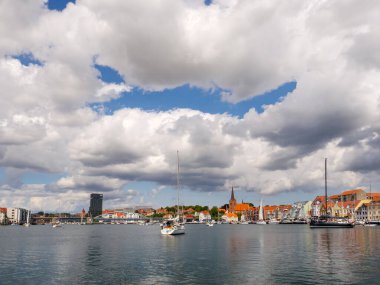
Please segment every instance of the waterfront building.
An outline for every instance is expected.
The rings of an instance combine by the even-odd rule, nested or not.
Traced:
[[[95,217],[100,215],[102,214],[102,210],[103,194],[92,193],[90,196],[90,202],[89,213],[91,217]]]
[[[293,203],[289,213],[290,218],[296,220],[306,220],[310,218],[311,216],[312,205],[312,201],[299,201],[301,202],[297,202]]]
[[[371,201],[371,200],[366,199],[368,200],[362,200],[358,205],[356,210],[355,211],[355,220],[362,221],[367,221],[368,219],[368,207]]]
[[[254,218],[254,207],[247,203],[237,203],[237,202],[234,195],[234,190],[232,186],[232,188],[231,195],[228,206],[228,212],[231,213],[239,214],[247,221],[253,220]]]
[[[346,190],[341,193],[329,196],[328,199],[328,207],[326,212],[325,205],[325,196],[317,196],[314,200],[312,204],[312,215],[317,216],[323,215],[327,213],[333,216],[340,217],[345,217],[354,218],[358,220],[367,220],[369,213],[369,203],[373,201],[380,201],[380,193],[366,193],[361,187],[356,189]]]
[[[238,222],[238,218],[237,214],[228,212],[226,212],[222,217],[222,221],[226,223],[236,223]]]
[[[26,223],[28,214],[29,214],[28,210],[21,208],[7,208],[7,213],[6,213],[8,220],[12,223],[17,224],[21,224]]]
[[[150,216],[154,215],[155,211],[153,208],[149,207],[139,207],[139,208],[135,210],[135,211],[141,215],[146,216]]]
[[[195,218],[193,214],[186,214],[185,217],[185,221],[188,223],[193,223],[195,220]]]
[[[163,208],[158,209],[156,210],[156,214],[167,214],[168,213],[167,209]]]
[[[338,210],[336,207],[336,202],[331,200],[330,199],[328,196],[327,203],[327,208],[326,210],[325,199],[326,196],[317,196],[313,201],[311,207],[311,216],[315,216],[334,215]]]
[[[211,216],[209,212],[210,211],[201,211],[199,214],[199,221],[200,223],[204,223],[211,220]]]
[[[380,201],[372,201],[372,202],[368,204],[368,221],[380,221]]]
[[[163,219],[173,219],[173,215],[168,213],[169,214],[165,214],[163,217]]]
[[[107,209],[103,211],[102,212],[101,217],[107,219],[139,219],[143,217],[144,216],[140,214],[135,212],[131,209],[127,208],[123,209],[113,209],[115,210]]]
[[[194,209],[190,208],[186,209],[182,212],[185,214],[192,214],[196,211]]]
[[[264,220],[268,220],[275,219],[280,221],[281,220],[286,218],[290,218],[291,208],[292,210],[292,205],[266,205],[264,206],[263,207],[263,218]],[[253,211],[252,217],[254,217],[250,220],[254,221],[258,221],[259,220],[259,216],[260,206],[256,207],[252,207],[252,213]]]
[[[334,195],[327,197],[333,202],[346,202],[351,201],[364,200],[367,198],[367,194],[363,189],[359,188],[357,189],[347,190],[342,192],[342,193]]]

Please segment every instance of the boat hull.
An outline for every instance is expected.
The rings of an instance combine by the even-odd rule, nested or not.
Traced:
[[[311,222],[310,224],[310,228],[353,228],[354,226],[354,224],[352,223],[348,223],[330,222]]]

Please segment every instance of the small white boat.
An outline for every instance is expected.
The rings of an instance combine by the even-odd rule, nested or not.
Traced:
[[[215,226],[213,225],[215,224],[211,222],[207,222],[206,225],[206,226],[211,227]]]
[[[272,218],[273,219],[270,219],[268,223],[271,224],[278,224],[281,222],[276,219]]]
[[[360,225],[364,226],[365,225],[365,221],[363,220],[356,220],[355,223],[355,225]]]
[[[64,226],[60,223],[56,223],[51,226],[54,228],[61,228]]]

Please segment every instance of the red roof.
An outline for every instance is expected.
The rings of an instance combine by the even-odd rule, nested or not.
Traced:
[[[321,202],[325,202],[325,197],[327,196],[318,196],[314,199],[313,204],[318,201]]]
[[[361,189],[351,189],[353,190],[348,190],[343,192],[341,195],[350,195],[355,194],[359,192],[365,192]]]
[[[329,199],[339,199],[340,197],[340,195],[339,194],[335,195],[329,196]]]
[[[249,204],[239,203],[241,204],[236,204],[234,210],[237,211],[248,211],[250,208]]]
[[[234,213],[228,213],[226,214],[228,218],[234,217],[235,218],[239,217]]]
[[[368,193],[367,196],[370,197],[373,201],[377,201],[380,200],[380,193]]]

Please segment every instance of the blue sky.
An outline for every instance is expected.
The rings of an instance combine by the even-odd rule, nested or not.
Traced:
[[[55,10],[60,11],[64,10],[69,2],[74,3],[77,1],[73,0],[49,0],[47,6],[49,10]]]
[[[206,90],[196,87],[192,87],[187,84],[173,89],[166,89],[162,91],[158,91],[154,92],[146,91],[140,88],[133,88],[131,92],[125,93],[119,98],[103,104],[108,114],[122,108],[139,108],[145,110],[165,111],[177,108],[187,108],[213,114],[218,114],[227,113],[234,116],[242,117],[248,111],[253,108],[259,113],[263,112],[263,106],[275,104],[283,99],[288,93],[293,91],[296,87],[296,81],[285,83],[273,90],[236,104],[222,101],[221,94],[224,90],[216,88],[215,90]],[[124,83],[124,81],[118,72],[108,66],[94,65],[100,73],[99,78],[103,81],[109,83]]]

